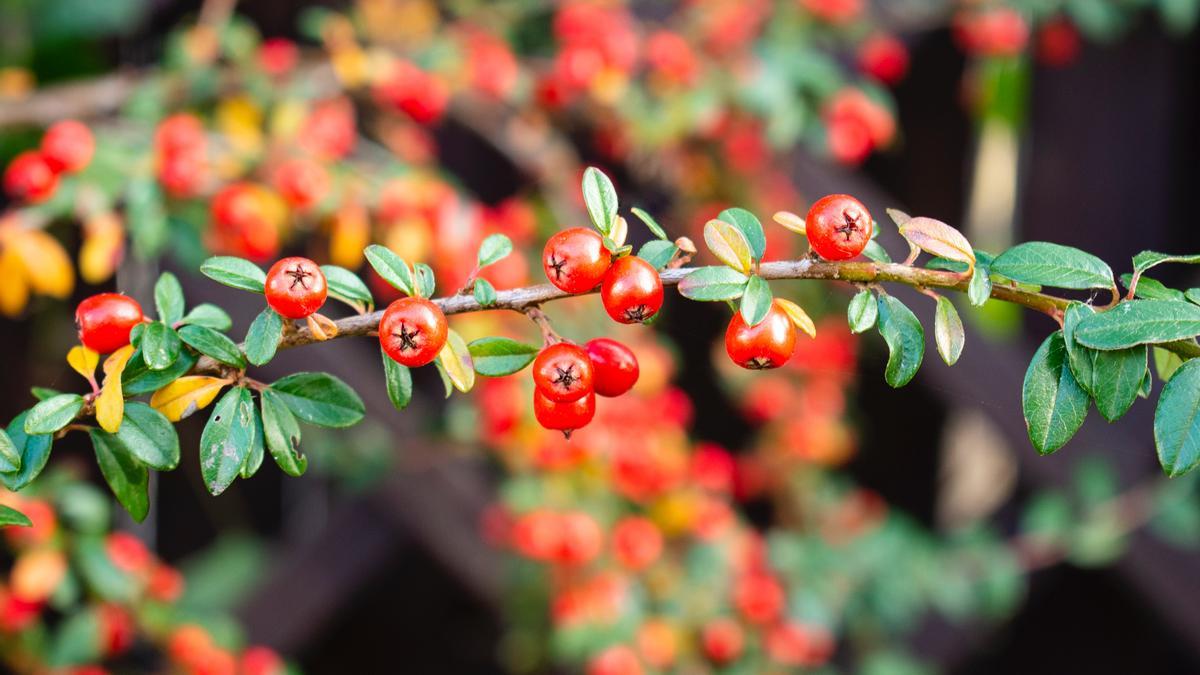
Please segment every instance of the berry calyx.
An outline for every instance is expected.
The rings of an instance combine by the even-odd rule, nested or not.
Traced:
[[[321,308],[327,298],[327,284],[325,276],[316,263],[309,259],[301,257],[289,257],[277,261],[269,270],[266,278],[265,295],[268,305],[280,315],[290,319],[301,319],[309,316]]]
[[[619,322],[628,324],[645,322],[654,316],[663,304],[663,286],[657,270],[646,261],[636,256],[625,256],[614,262],[605,276],[601,288],[602,302],[610,317]]]
[[[533,379],[538,391],[551,400],[562,403],[574,401],[592,392],[594,375],[592,362],[584,349],[574,344],[559,342],[543,349],[533,361]]]
[[[607,338],[596,338],[586,343],[585,349],[593,367],[593,387],[597,395],[608,397],[620,396],[630,390],[637,381],[639,374],[639,365],[635,355],[627,346],[615,340]]]
[[[822,258],[832,261],[848,260],[860,255],[871,239],[873,223],[870,213],[862,203],[853,197],[845,194],[834,194],[823,197],[812,205],[806,217],[806,233],[812,248]]]
[[[603,244],[603,240],[599,234],[586,228],[572,228],[557,233],[548,239],[543,252],[543,267],[548,279],[553,285],[567,293],[575,294],[588,292],[601,283],[610,267],[611,257]]]
[[[81,170],[89,164],[94,154],[95,144],[93,134],[87,126],[77,120],[63,120],[52,125],[43,136],[40,147],[42,157],[55,173],[73,173]]]
[[[378,331],[381,345],[385,353],[396,362],[408,367],[416,367],[428,364],[435,359],[447,341],[448,327],[445,316],[438,306],[425,298],[405,297],[391,303],[381,319]]]
[[[11,161],[4,173],[3,180],[5,190],[12,198],[32,203],[42,202],[50,198],[55,191],[58,181],[56,174],[48,162],[37,151],[27,151],[19,154]]]
[[[142,308],[136,300],[118,293],[102,293],[84,299],[77,307],[75,317],[81,343],[89,349],[101,354],[113,352],[130,343],[130,333],[133,327],[143,321]]]
[[[746,323],[740,312],[735,313],[727,329],[725,339],[728,356],[739,366],[753,370],[771,369],[781,366],[793,355],[796,339],[796,329],[786,312],[774,303],[766,316],[758,325],[752,326]]]
[[[535,418],[543,428],[561,431],[569,438],[572,431],[585,427],[591,421],[595,413],[595,398],[594,393],[590,392],[576,400],[568,402],[558,402],[549,398],[539,389],[535,389],[534,396],[534,406]]]

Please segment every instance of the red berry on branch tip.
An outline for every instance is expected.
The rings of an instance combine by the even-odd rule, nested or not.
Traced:
[[[794,351],[796,339],[796,328],[785,311],[773,304],[766,316],[758,325],[751,326],[745,321],[740,312],[735,313],[727,329],[725,339],[727,352],[732,361],[743,368],[756,370],[776,368],[786,363]]]
[[[445,345],[448,335],[448,328],[445,316],[437,305],[423,298],[405,297],[390,304],[379,323],[379,338],[384,352],[396,362],[408,367],[415,367],[425,365],[433,361]]]
[[[845,194],[834,194],[823,197],[813,204],[806,217],[806,234],[813,249],[820,257],[832,261],[842,261],[854,258],[861,254],[871,239],[873,223],[870,213],[862,203],[853,197]]]
[[[657,270],[642,258],[635,256],[625,256],[613,262],[602,283],[601,294],[603,304],[610,317],[619,322],[628,324],[645,322],[657,314],[663,303],[663,286]]]
[[[602,237],[594,231],[584,228],[572,228],[557,233],[548,239],[543,252],[543,267],[549,281],[559,289],[572,294],[585,293],[596,287],[603,279],[610,266],[611,256],[604,246]]]
[[[593,364],[585,350],[574,344],[560,342],[544,348],[533,361],[533,378],[538,391],[551,400],[561,403],[571,402],[593,392]]]
[[[301,257],[289,257],[277,261],[269,270],[266,279],[265,294],[268,304],[280,315],[290,319],[302,319],[316,312],[325,302],[327,295],[327,284],[325,276],[317,264],[309,259]]]

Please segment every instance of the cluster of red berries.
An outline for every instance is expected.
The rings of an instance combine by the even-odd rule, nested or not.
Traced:
[[[5,191],[11,198],[31,203],[44,202],[55,193],[60,175],[74,173],[82,170],[90,163],[95,151],[95,142],[91,130],[83,123],[73,120],[63,120],[52,125],[44,134],[39,149],[22,152],[15,157],[4,172],[3,181]]]
[[[638,380],[639,368],[636,357],[626,345],[608,338],[595,338],[582,347],[568,342],[558,342],[545,347],[533,361],[534,409],[536,420],[546,429],[559,430],[569,437],[570,433],[587,425],[595,415],[595,396],[616,397],[628,392]]]
[[[611,318],[624,324],[643,323],[656,315],[663,303],[663,286],[657,270],[646,261],[636,256],[628,255],[613,260],[600,234],[586,228],[572,228],[557,233],[548,240],[543,251],[543,267],[549,281],[559,289],[572,294],[589,292],[600,285],[603,305]]]

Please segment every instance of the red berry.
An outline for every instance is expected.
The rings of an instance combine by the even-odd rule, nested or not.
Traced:
[[[264,40],[259,48],[257,57],[259,65],[266,74],[278,77],[285,75],[293,70],[299,59],[299,49],[295,43],[287,39],[275,37]]]
[[[738,365],[744,368],[755,370],[775,368],[784,364],[791,356],[795,348],[796,328],[786,313],[774,304],[762,321],[753,327],[746,323],[740,312],[735,313],[727,329],[725,340],[728,356]]]
[[[541,426],[547,429],[562,431],[568,435],[573,431],[587,425],[595,415],[595,395],[590,393],[574,401],[564,403],[554,401],[548,398],[539,389],[534,391],[534,410],[536,419]]]
[[[268,305],[279,314],[290,319],[302,319],[314,313],[324,304],[327,294],[326,277],[314,261],[301,257],[289,257],[277,261],[269,270],[266,279],[265,294]]]
[[[556,557],[557,562],[568,565],[577,565],[592,561],[603,549],[603,532],[593,517],[586,512],[566,512],[559,516],[560,537],[559,548]]]
[[[614,528],[612,536],[613,555],[623,567],[632,570],[640,570],[653,563],[660,556],[663,545],[662,535],[657,526],[648,519],[640,517],[627,517],[618,522]]]
[[[643,675],[644,671],[634,650],[624,645],[617,645],[608,648],[593,658],[588,664],[586,674],[591,675]]]
[[[742,628],[736,621],[726,618],[721,618],[708,623],[702,630],[701,639],[703,651],[706,657],[717,664],[725,664],[737,660],[742,652],[744,641],[744,636]]]
[[[73,120],[63,120],[52,125],[43,136],[41,144],[41,155],[54,172],[75,172],[83,169],[89,164],[93,156],[95,148],[94,138],[89,128],[81,122]]]
[[[102,293],[84,299],[77,307],[75,318],[79,333],[79,338],[85,347],[99,353],[111,353],[129,344],[131,328],[143,321],[143,313],[139,303],[127,296],[116,293]]]
[[[612,264],[602,283],[601,293],[603,304],[610,317],[619,322],[628,324],[646,322],[659,311],[663,302],[663,286],[657,270],[644,260],[636,256],[625,256]]]
[[[445,316],[439,307],[427,299],[412,297],[406,297],[395,301],[387,308],[379,325],[379,338],[384,351],[391,358],[402,365],[413,367],[425,365],[433,361],[445,345],[449,333]]]
[[[786,602],[784,590],[778,581],[766,573],[751,573],[738,580],[734,588],[734,603],[746,620],[756,624],[764,624],[771,623],[783,612]]]
[[[587,292],[595,288],[604,278],[610,267],[611,259],[610,253],[604,247],[602,237],[594,231],[584,228],[572,228],[556,233],[547,241],[543,254],[543,267],[550,282],[562,291],[574,294]]]
[[[908,71],[909,63],[908,51],[903,42],[893,36],[885,34],[878,34],[866,40],[859,49],[858,54],[859,67],[866,73],[886,84],[892,85],[902,80]]]
[[[536,387],[544,396],[554,402],[565,403],[577,400],[593,392],[593,365],[585,349],[573,344],[560,342],[544,348],[535,359],[533,365],[533,376]]]
[[[297,158],[285,162],[278,166],[274,175],[274,185],[286,202],[295,208],[306,209],[319,202],[328,193],[330,185],[330,176],[323,165],[310,159]]]
[[[49,163],[37,151],[27,151],[19,154],[14,158],[5,171],[3,179],[5,191],[13,198],[33,203],[43,202],[52,196],[57,186],[57,176]]]
[[[850,195],[834,194],[822,198],[813,204],[806,217],[806,234],[813,249],[824,259],[834,261],[848,260],[860,255],[871,239],[873,223],[870,213],[862,203]]]
[[[586,343],[585,348],[592,363],[594,375],[593,384],[596,394],[607,397],[614,397],[622,395],[631,389],[637,381],[639,374],[639,365],[635,355],[628,347],[618,341],[607,338],[597,338]]]

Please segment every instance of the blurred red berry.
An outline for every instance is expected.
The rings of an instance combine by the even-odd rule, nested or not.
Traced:
[[[63,120],[52,125],[43,136],[40,147],[43,158],[53,171],[71,173],[83,170],[90,162],[95,152],[95,141],[91,130],[84,124],[75,120]]]
[[[276,77],[281,77],[291,72],[299,61],[299,49],[295,43],[285,38],[274,37],[264,40],[259,47],[257,59],[260,67],[269,75]]]
[[[886,34],[877,34],[864,41],[858,50],[858,61],[860,69],[865,73],[886,84],[894,85],[904,78],[909,68],[909,56],[907,47],[896,37]]]
[[[853,20],[861,14],[863,7],[863,0],[799,0],[802,5],[815,16],[829,23],[845,23]]]
[[[648,519],[640,517],[627,517],[618,522],[613,530],[612,537],[613,553],[619,564],[627,569],[635,571],[643,569],[657,560],[661,554],[663,546],[662,534],[656,525]]]
[[[961,47],[969,54],[990,57],[1009,57],[1018,55],[1023,51],[1029,39],[1029,25],[1018,11],[1009,7],[1000,6],[979,11],[962,11],[954,18],[954,34]]]
[[[603,548],[604,538],[603,532],[593,517],[585,512],[576,511],[561,514],[559,526],[561,539],[556,561],[568,565],[582,565],[597,557]]]
[[[733,602],[741,615],[749,622],[760,625],[772,622],[782,614],[786,602],[783,588],[777,580],[768,574],[757,572],[752,572],[741,577],[735,582]]]
[[[242,655],[240,661],[240,675],[286,675],[286,665],[280,656],[272,649],[262,646],[257,646],[247,649]]]
[[[1052,67],[1062,67],[1072,64],[1078,57],[1081,46],[1081,39],[1077,29],[1071,21],[1065,18],[1059,18],[1045,24],[1039,29],[1037,37],[1037,56],[1040,62]]]
[[[646,60],[655,73],[669,82],[677,84],[691,84],[698,74],[699,64],[696,56],[688,42],[677,33],[666,30],[658,30],[647,39]]]
[[[44,202],[52,196],[57,188],[58,178],[53,168],[38,151],[26,151],[19,154],[13,159],[4,172],[3,180],[5,191],[14,199],[34,203]]]
[[[587,675],[642,675],[644,671],[633,648],[623,645],[617,645],[606,649],[590,660],[587,666]]]
[[[323,164],[306,158],[296,158],[283,162],[274,171],[274,186],[288,204],[298,209],[306,209],[318,203],[328,194],[330,187],[330,178],[328,172]]]
[[[711,621],[705,625],[701,634],[701,643],[704,655],[710,660],[719,665],[723,665],[736,661],[741,655],[744,645],[744,633],[741,625],[732,619],[722,618]]]

